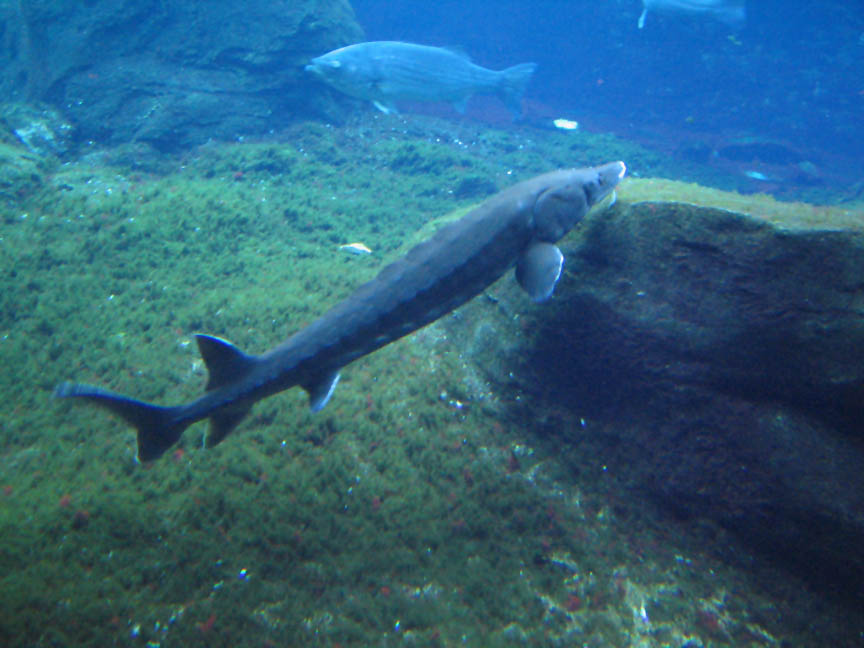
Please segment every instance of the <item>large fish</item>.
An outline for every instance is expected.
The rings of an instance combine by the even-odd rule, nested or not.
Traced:
[[[523,63],[498,72],[473,64],[466,55],[448,49],[394,41],[376,41],[356,44],[332,51],[312,60],[305,69],[343,93],[373,102],[378,109],[386,113],[396,112],[394,102],[398,100],[442,101],[451,103],[457,111],[464,112],[467,99],[475,94],[495,94],[501,98],[516,118],[521,117],[521,98],[536,67],[535,63]]]
[[[137,460],[153,461],[177,442],[185,429],[195,422],[209,417],[211,426],[204,445],[219,444],[246,415],[257,401],[297,385],[308,391],[312,411],[323,409],[334,390],[342,367],[432,322],[476,296],[515,264],[518,282],[537,302],[550,297],[561,271],[563,258],[555,243],[584,217],[590,208],[611,193],[626,173],[624,162],[615,162],[592,168],[559,170],[530,179],[503,191],[408,252],[315,321],[273,349],[260,355],[247,354],[223,339],[207,335],[196,335],[198,346],[209,373],[205,394],[188,404],[164,407],[133,399],[99,387],[72,383],[59,384],[55,396],[80,398],[109,409],[137,429]]]
[[[643,11],[638,21],[638,28],[643,29],[649,11],[671,14],[679,13],[684,14],[705,15],[719,20],[732,27],[738,28],[742,26],[746,19],[745,0],[643,0]]]

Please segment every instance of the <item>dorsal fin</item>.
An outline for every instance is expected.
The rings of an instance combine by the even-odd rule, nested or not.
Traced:
[[[219,387],[248,373],[256,364],[256,358],[245,353],[231,343],[218,337],[204,334],[196,334],[196,339],[201,356],[207,368],[209,376],[206,387],[208,391]]]

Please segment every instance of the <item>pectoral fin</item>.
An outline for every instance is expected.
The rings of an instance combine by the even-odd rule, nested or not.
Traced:
[[[563,256],[559,249],[551,243],[538,242],[531,245],[522,255],[518,262],[516,269],[516,278],[520,285],[535,302],[541,302],[551,297],[555,286],[560,276],[563,265]]]
[[[372,103],[377,109],[386,114],[398,114],[397,108],[392,103],[376,100]]]

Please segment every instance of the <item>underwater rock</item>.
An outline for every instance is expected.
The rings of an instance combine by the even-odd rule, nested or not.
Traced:
[[[60,155],[68,149],[73,132],[73,127],[60,114],[57,110],[47,106],[39,106],[22,103],[7,103],[0,106],[0,117],[20,142],[31,152],[42,157],[48,157],[54,155]]]
[[[10,129],[0,127],[0,199],[10,205],[19,203],[21,199],[42,186],[44,176],[50,161],[27,150]],[[18,211],[10,210],[4,216],[6,221],[14,220],[21,217]]]
[[[24,152],[0,143],[0,198],[11,203],[17,202],[24,196],[36,190],[43,182],[42,170],[38,162]],[[8,220],[18,216],[14,213],[10,212],[3,215]]]
[[[532,308],[507,280],[494,286],[491,300],[479,300],[445,323],[469,357],[502,392],[531,394],[512,402],[528,409],[539,430],[577,447],[587,463],[602,462],[610,473],[664,506],[680,519],[710,519],[735,532],[748,545],[835,594],[861,602],[864,577],[864,235],[859,215],[755,198],[745,206],[738,195],[713,192],[711,204],[726,201],[742,211],[678,202],[639,202],[634,198],[663,192],[631,179],[614,209],[588,219],[565,253],[565,272],[554,300]],[[666,191],[699,202],[701,189],[669,182]]]
[[[790,165],[800,162],[804,159],[803,155],[792,147],[781,142],[766,139],[750,138],[743,138],[718,147],[717,155],[726,159],[738,162],[750,162],[757,160],[768,164],[781,165]]]
[[[293,3],[215,1],[204,3],[168,2],[160,0],[109,0],[97,3],[82,3],[69,0],[34,0],[3,5],[0,12],[7,47],[0,49],[0,88],[5,96],[28,103],[45,102],[64,112],[76,125],[78,138],[103,144],[145,141],[164,151],[217,139],[229,139],[269,132],[300,116],[338,116],[339,104],[325,93],[310,94],[303,65],[316,55],[363,37],[348,0],[309,0]]]

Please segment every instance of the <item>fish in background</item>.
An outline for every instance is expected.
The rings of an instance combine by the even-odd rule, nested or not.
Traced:
[[[643,11],[638,21],[638,28],[643,29],[649,10],[657,13],[702,15],[711,17],[721,21],[731,27],[737,28],[742,27],[746,19],[745,0],[643,0]]]
[[[311,60],[305,69],[336,89],[351,96],[371,101],[381,111],[388,114],[397,112],[394,102],[400,100],[450,102],[458,112],[463,113],[468,99],[475,94],[493,94],[501,98],[516,119],[521,118],[521,99],[536,67],[536,63],[523,63],[498,72],[476,65],[463,53],[449,49],[395,41],[374,41],[355,44],[335,50]]]

